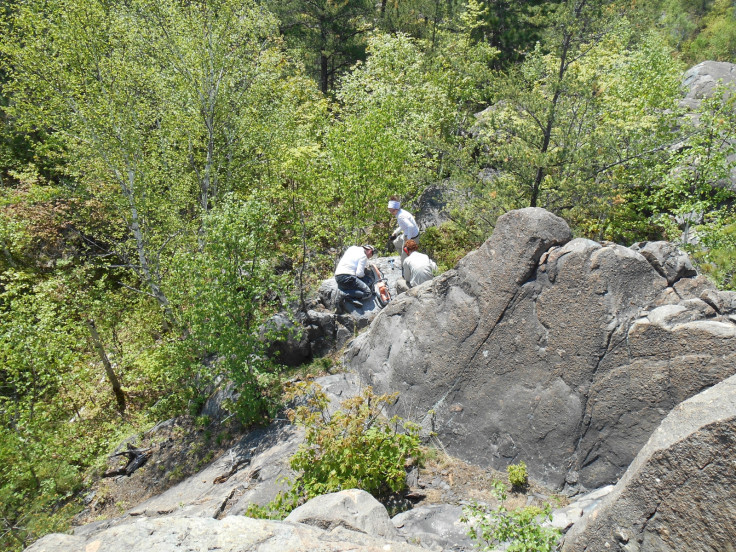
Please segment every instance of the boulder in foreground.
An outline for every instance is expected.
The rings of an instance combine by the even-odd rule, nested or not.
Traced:
[[[566,538],[563,550],[567,552],[590,552],[604,550],[634,552],[697,552],[733,550],[736,542],[736,375],[678,405],[665,419],[640,452],[624,476],[597,509],[575,525]]]

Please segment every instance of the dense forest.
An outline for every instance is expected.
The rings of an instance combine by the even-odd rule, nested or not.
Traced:
[[[264,354],[263,322],[276,311],[297,309],[332,268],[344,246],[369,242],[382,247],[393,226],[385,201],[394,193],[411,207],[428,188],[441,189],[450,202],[451,221],[424,233],[421,245],[445,270],[488,237],[498,216],[511,209],[538,205],[566,218],[578,236],[621,243],[662,239],[680,241],[684,220],[697,239],[685,245],[700,269],[724,288],[735,289],[736,225],[733,191],[725,185],[736,140],[736,110],[728,94],[704,102],[696,115],[685,116],[679,104],[683,71],[702,60],[736,62],[736,6],[729,0],[6,0],[0,3],[0,424],[0,547],[20,550],[45,533],[65,529],[80,506],[83,489],[121,438],[175,415],[197,415],[208,388],[225,377],[241,392],[230,408],[244,426],[266,422],[279,409],[284,371]]]

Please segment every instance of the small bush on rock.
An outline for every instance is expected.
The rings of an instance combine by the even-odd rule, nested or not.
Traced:
[[[361,395],[342,402],[341,409],[332,414],[328,412],[329,399],[317,384],[299,382],[288,393],[288,398],[301,404],[287,413],[291,421],[306,428],[305,442],[291,460],[291,468],[301,473],[288,492],[280,494],[269,506],[249,508],[247,515],[275,519],[283,518],[298,505],[319,495],[354,488],[365,490],[380,499],[406,488],[406,467],[422,462],[423,454],[419,445],[419,427],[398,417],[387,419],[381,413],[383,407],[395,402],[396,394],[376,396],[369,386]]]
[[[494,481],[493,492],[502,503],[492,510],[476,503],[465,508],[461,521],[469,525],[468,534],[478,548],[484,551],[497,550],[502,544],[507,552],[551,552],[556,550],[561,534],[559,530],[549,527],[544,527],[540,524],[546,520],[551,520],[551,505],[545,504],[543,508],[535,506],[528,506],[512,510],[507,509],[504,504],[507,497],[502,483]]]
[[[528,482],[528,474],[526,464],[522,461],[518,464],[512,464],[507,466],[507,470],[509,481],[513,488],[522,488],[526,486]]]

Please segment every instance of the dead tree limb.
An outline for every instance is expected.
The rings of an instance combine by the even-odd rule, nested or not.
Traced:
[[[126,456],[129,460],[124,467],[104,473],[102,477],[127,476],[133,475],[131,474],[146,463],[151,454],[151,449],[137,449],[128,443],[128,450],[117,453],[110,456],[110,459],[121,456]]]
[[[123,416],[126,408],[126,400],[118,379],[106,354],[94,322],[92,319],[88,319],[87,324],[93,344],[104,366],[107,377],[110,382],[117,401],[118,409]]]

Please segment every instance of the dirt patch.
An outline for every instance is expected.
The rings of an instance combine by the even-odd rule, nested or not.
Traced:
[[[476,502],[494,508],[500,503],[493,491],[493,481],[499,481],[504,484],[507,495],[505,506],[510,509],[531,505],[541,506],[549,502],[554,508],[568,504],[568,499],[531,480],[527,486],[522,489],[512,489],[507,473],[490,468],[484,468],[470,464],[440,452],[426,461],[424,467],[420,468],[416,479],[413,483],[409,496],[415,496],[415,505],[443,503],[466,505]]]
[[[101,477],[90,485],[84,497],[85,509],[74,518],[73,525],[79,525],[119,516],[129,509],[163,492],[188,477],[200,471],[230,448],[236,440],[242,437],[242,428],[234,424],[228,425],[212,424],[202,428],[193,417],[184,416],[161,423],[143,434],[129,438],[118,446],[115,453],[127,450],[129,444],[135,448],[144,451],[148,457],[144,465],[128,476]],[[128,459],[124,456],[108,458],[104,472],[110,472],[125,467]]]

